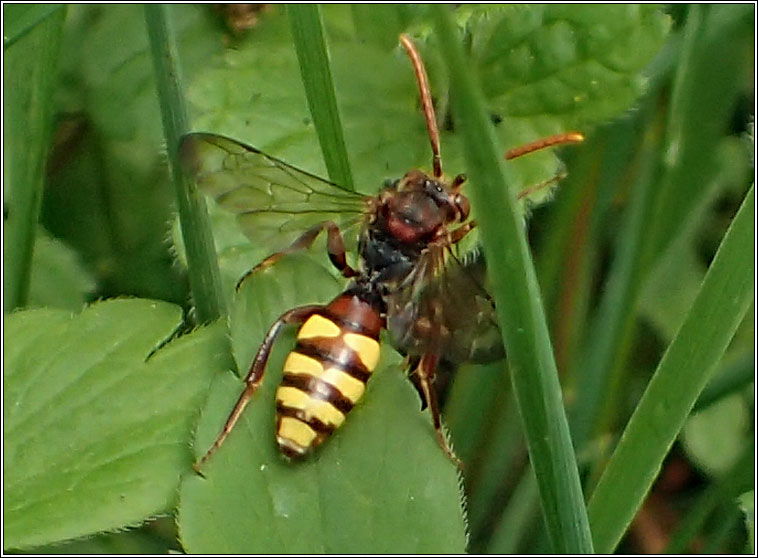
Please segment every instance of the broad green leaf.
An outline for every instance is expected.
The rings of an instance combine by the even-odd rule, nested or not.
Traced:
[[[164,539],[140,530],[129,529],[123,532],[99,534],[85,539],[33,548],[26,550],[27,554],[87,555],[111,555],[115,554],[128,555],[153,554],[151,555],[166,554],[175,549],[177,545],[171,545]],[[161,521],[169,521],[166,517]]]
[[[191,458],[188,443],[198,410],[206,397],[210,380],[225,364],[223,335],[218,326],[207,327],[163,345],[181,324],[181,309],[167,303],[135,299],[123,299],[93,304],[74,317],[66,311],[43,309],[18,312],[7,317],[4,326],[4,545],[8,548],[21,548],[55,542],[137,524],[154,515],[169,512],[175,500],[179,477],[189,469]]]
[[[63,242],[48,235],[43,229],[39,228],[36,236],[35,251],[33,256],[29,306],[47,306],[77,311],[82,308],[88,297],[94,290],[95,286],[93,278],[82,266],[78,259],[78,255],[68,246]]]
[[[235,138],[306,171],[327,178],[316,135],[308,110],[294,49],[288,41],[272,41],[262,44],[251,42],[225,54],[223,59],[210,64],[189,88],[188,94],[195,111],[194,126],[196,130],[208,131]],[[420,164],[429,165],[431,160],[422,116],[415,104],[417,97],[410,64],[398,54],[387,53],[371,45],[337,43],[329,45],[337,95],[345,130],[345,139],[355,176],[356,190],[365,193],[376,193],[384,178],[396,178],[413,166]],[[369,90],[372,96],[370,102],[365,96]],[[405,76],[406,80],[390,76]]]
[[[289,328],[274,348],[262,386],[251,401],[228,439],[203,467],[203,476],[186,476],[180,492],[179,517],[180,538],[186,551],[194,553],[455,553],[465,550],[466,537],[456,468],[439,448],[427,412],[421,412],[417,394],[402,373],[397,355],[387,348],[383,351],[381,363],[368,384],[367,392],[343,425],[311,457],[301,462],[289,462],[279,455],[274,438],[274,391],[281,377],[282,362],[293,343],[293,328]],[[340,289],[328,271],[300,255],[285,257],[274,266],[251,276],[244,284],[233,306],[231,321],[232,341],[239,370],[244,376],[266,330],[281,313],[300,304],[329,301]],[[216,380],[194,444],[197,457],[210,447],[244,385],[230,374]]]
[[[656,5],[639,5],[575,6],[546,4],[503,7],[503,16],[485,41],[480,41],[476,52],[485,95],[509,125],[508,117],[517,120],[530,118],[543,125],[567,117],[571,127],[582,126],[615,116],[629,108],[644,89],[645,82],[640,73],[662,46],[670,24],[669,19]]]
[[[503,147],[511,148],[548,135],[574,130],[592,134],[594,125],[619,115],[631,108],[645,90],[646,82],[643,71],[663,45],[670,25],[669,19],[656,5],[575,5],[541,4],[479,8],[473,8],[464,26],[471,37],[472,63],[480,78],[487,107],[498,119],[496,133]],[[514,190],[538,183],[558,173],[559,164],[554,154],[546,151],[515,160],[512,166]],[[529,197],[534,201],[544,202],[550,190]]]

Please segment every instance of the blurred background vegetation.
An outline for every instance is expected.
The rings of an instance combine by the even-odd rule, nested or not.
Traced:
[[[645,69],[641,96],[620,113],[595,118],[584,144],[561,152],[568,173],[551,202],[532,209],[529,233],[586,496],[592,493],[619,435],[693,301],[714,254],[754,179],[754,5],[696,6],[679,4],[662,8],[672,20],[669,36]],[[187,276],[173,248],[174,203],[142,7],[78,5],[32,13],[19,6],[4,5],[6,119],[4,132],[6,169],[28,144],[13,141],[17,134],[47,138],[38,156],[45,163],[41,198],[26,203],[40,212],[28,285],[8,286],[24,255],[9,226],[26,208],[15,203],[13,185],[4,180],[4,276],[6,312],[20,306],[51,306],[78,311],[85,302],[122,295],[175,302],[192,316]],[[656,482],[617,550],[628,553],[740,553],[751,549],[740,497],[754,488],[754,309],[752,305],[665,461]],[[282,6],[172,6],[193,128],[234,136],[315,174],[326,175],[294,61]],[[467,465],[464,478],[472,553],[550,553],[510,383],[497,364],[462,366],[450,383],[443,412],[459,455]],[[372,193],[383,180],[429,160],[417,107],[406,103],[415,93],[406,67],[391,63],[336,76],[338,100],[342,83],[351,91],[340,106],[357,189]],[[397,7],[390,27],[367,11],[345,6],[323,7],[328,40],[374,42],[392,50],[400,29],[428,34],[422,9]],[[159,519],[133,530],[40,549],[49,552],[150,553],[180,549],[171,519]],[[53,101],[48,125],[31,130],[7,112],[38,78]],[[41,77],[28,71],[28,56],[41,32],[57,34],[58,48],[36,54],[48,58]],[[443,139],[443,160],[450,173],[464,168],[450,128]],[[230,285],[253,257],[248,252],[221,270]],[[433,89],[444,80],[431,57]],[[337,59],[351,46],[335,45],[332,52]],[[246,83],[257,92],[251,99]]]

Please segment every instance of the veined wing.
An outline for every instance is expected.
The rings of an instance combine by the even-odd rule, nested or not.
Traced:
[[[213,197],[220,206],[235,214],[243,232],[253,243],[265,245],[274,251],[284,249],[304,231],[317,223],[332,220],[344,231],[361,222],[371,198],[351,192],[321,178],[301,170],[245,144],[220,135],[196,132],[183,136],[179,149],[183,166],[193,176],[204,193]],[[346,235],[346,242],[350,245],[350,235]]]
[[[402,353],[417,357],[427,352],[437,353],[441,360],[451,364],[467,362],[487,363],[502,358],[505,354],[497,321],[494,303],[486,288],[486,266],[481,252],[474,252],[462,260],[457,257],[448,246],[436,246],[432,245],[411,274],[389,297],[387,318],[389,331],[396,347]]]

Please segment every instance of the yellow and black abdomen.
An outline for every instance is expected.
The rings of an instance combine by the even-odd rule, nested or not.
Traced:
[[[384,324],[377,309],[359,297],[349,294],[342,294],[321,310],[311,315],[303,324],[297,334],[297,345],[284,361],[282,381],[276,392],[277,415],[276,438],[281,452],[291,457],[302,457],[320,444],[343,423],[348,413],[364,393],[366,384],[378,362],[380,353],[379,334]]]

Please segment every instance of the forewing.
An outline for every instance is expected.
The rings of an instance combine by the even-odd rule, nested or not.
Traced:
[[[200,189],[206,194],[213,197],[220,206],[236,215],[242,231],[252,242],[269,247],[273,251],[284,249],[304,231],[318,223],[328,220],[334,221],[343,232],[360,223],[367,209],[370,198],[346,190],[321,178],[291,166],[252,147],[223,136],[206,133],[192,133],[183,137],[180,146],[180,154],[184,167],[196,180]],[[351,245],[351,235],[347,235],[346,242]]]
[[[494,303],[486,288],[486,266],[482,255],[477,251],[460,260],[447,246],[431,246],[409,278],[390,295],[388,306],[388,326],[393,342],[400,352],[414,356],[419,356],[427,352],[437,353],[441,359],[450,363],[475,362],[482,363],[495,361],[505,355],[496,315]]]

